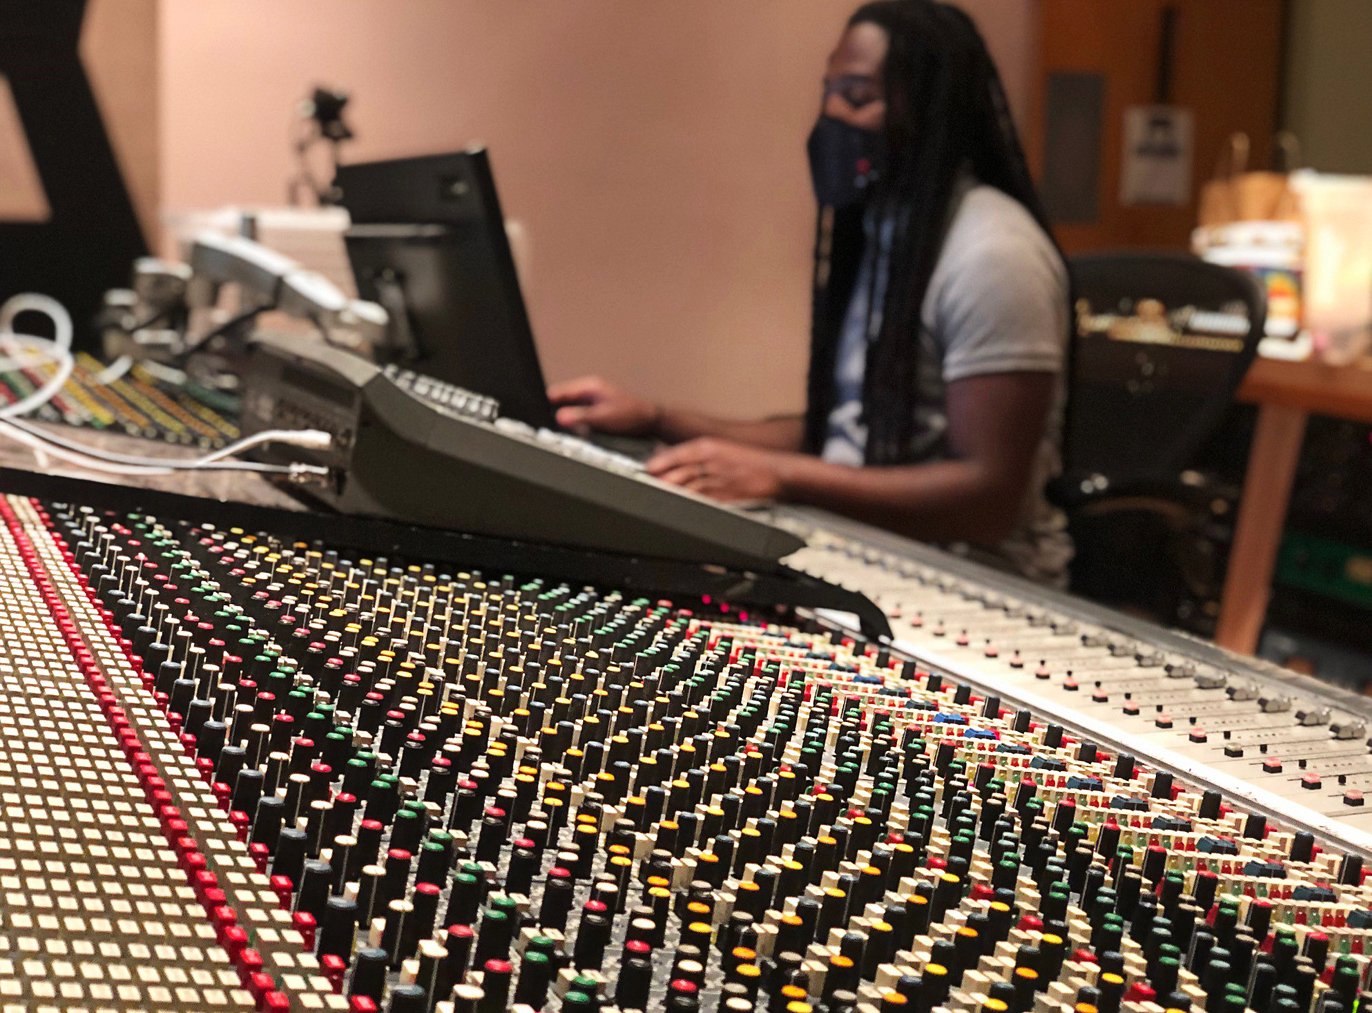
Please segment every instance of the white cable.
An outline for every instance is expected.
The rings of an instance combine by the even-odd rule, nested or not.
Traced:
[[[55,348],[52,339],[0,330],[0,341],[8,346],[5,357],[0,357],[0,374],[17,371],[60,360],[62,350]]]
[[[165,468],[166,461],[131,455],[85,445],[40,428],[27,420],[21,419],[8,420],[8,425],[21,429],[33,438],[64,448],[69,451],[115,464]]]
[[[0,418],[0,434],[26,446],[37,452],[46,454],[87,469],[105,473],[129,476],[152,476],[173,474],[172,469],[164,467],[150,467],[115,463],[81,453],[72,452],[54,442],[35,436],[9,421]]]
[[[188,376],[186,372],[156,361],[149,358],[141,363],[141,368],[150,374],[156,379],[172,386],[179,387],[186,383]]]
[[[81,456],[123,466],[158,469],[168,473],[172,470],[248,471],[267,473],[295,472],[326,474],[327,468],[305,464],[283,465],[255,462],[186,460],[134,456],[85,445],[39,428],[26,420],[16,419],[4,422],[5,426],[20,429],[31,438]],[[8,429],[0,429],[0,435],[9,435]]]
[[[95,383],[102,385],[107,385],[120,379],[129,372],[134,363],[134,359],[128,355],[122,355],[92,378]]]
[[[0,408],[0,419],[12,418],[35,410],[50,401],[66,383],[75,367],[75,360],[70,350],[73,332],[70,314],[56,299],[36,293],[22,293],[9,298],[0,308],[0,345],[11,358],[0,360],[0,373],[35,365],[32,361],[21,363],[10,349],[21,348],[46,354],[46,360],[57,363],[57,370],[38,390],[11,404]],[[12,323],[17,314],[28,311],[40,312],[53,321],[55,335],[53,339],[13,333]]]
[[[108,474],[137,477],[162,477],[190,470],[284,474],[297,481],[326,477],[328,468],[298,462],[282,465],[253,462],[216,462],[204,467],[188,469],[171,466],[182,462],[167,462],[158,466],[145,466],[119,463],[103,459],[98,455],[70,451],[50,439],[35,436],[9,421],[0,419],[0,437],[7,437],[28,447],[40,456],[46,454],[85,469]]]
[[[0,306],[0,332],[13,333],[12,323],[15,317],[22,312],[39,312],[49,317],[54,325],[54,339],[38,339],[65,349],[70,349],[73,333],[73,325],[70,315],[60,302],[48,296],[36,293],[21,293],[13,296]]]
[[[239,440],[200,459],[202,466],[236,455],[249,448],[264,443],[283,443],[308,449],[327,450],[332,444],[332,438],[329,433],[319,430],[293,430],[271,429],[261,431]]]
[[[124,454],[84,445],[38,428],[25,420],[12,420],[1,423],[4,427],[0,432],[21,431],[28,438],[22,442],[32,446],[29,440],[37,440],[70,453],[125,467],[161,469],[162,473],[191,470],[229,470],[273,473],[291,469],[303,473],[328,473],[326,468],[306,464],[280,465],[257,462],[225,461],[226,457],[260,443],[278,442],[319,449],[327,448],[331,441],[327,433],[315,430],[265,430],[204,457],[188,460],[153,458]]]

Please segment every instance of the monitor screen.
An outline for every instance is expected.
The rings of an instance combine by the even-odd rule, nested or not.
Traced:
[[[335,182],[354,224],[347,234],[347,247],[361,297],[380,303],[392,316],[392,357],[408,368],[500,400],[502,414],[538,426],[552,427],[554,422],[487,155],[482,148],[456,153],[341,166]]]

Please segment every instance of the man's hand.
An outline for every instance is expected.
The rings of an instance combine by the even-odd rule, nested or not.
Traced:
[[[551,386],[548,391],[549,400],[557,408],[556,417],[558,424],[569,430],[582,433],[593,431],[632,436],[646,436],[654,434],[660,415],[658,407],[650,402],[623,392],[601,378],[592,376],[580,378]]]
[[[795,455],[760,448],[711,437],[690,440],[659,452],[646,465],[650,473],[666,481],[722,501],[748,501],[777,499],[783,492],[782,475],[786,461]]]

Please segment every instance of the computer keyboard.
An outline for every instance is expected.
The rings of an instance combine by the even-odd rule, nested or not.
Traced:
[[[439,410],[479,421],[495,422],[499,415],[499,404],[496,399],[475,393],[453,384],[403,368],[391,362],[382,368],[382,374],[402,389],[427,402]]]
[[[536,428],[520,420],[499,416],[499,401],[449,383],[390,364],[382,368],[382,373],[398,386],[431,405],[438,411],[459,416],[472,421],[487,423],[505,435],[534,441],[561,454],[620,474],[634,476],[647,475],[643,463],[627,455],[608,450],[577,436],[541,427]]]
[[[649,477],[643,463],[626,455],[607,450],[587,440],[568,434],[541,428],[534,432],[535,438],[541,443],[569,456],[622,474]]]
[[[375,515],[464,531],[650,557],[747,567],[770,565],[802,546],[801,539],[754,516],[657,479],[637,459],[574,436],[503,417],[496,400],[397,366],[378,367],[348,353],[307,338],[263,334],[256,339],[244,391],[244,432],[286,427],[323,429],[335,435],[332,449],[309,455],[290,447],[289,456],[325,465],[334,476],[328,487],[315,491],[316,498],[343,512]]]

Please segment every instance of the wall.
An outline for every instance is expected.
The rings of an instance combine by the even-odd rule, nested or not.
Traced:
[[[164,209],[281,202],[292,167],[287,144],[293,103],[319,82],[352,91],[349,118],[359,138],[346,153],[353,160],[453,149],[479,139],[490,146],[507,215],[524,221],[532,240],[531,316],[550,380],[595,370],[652,396],[743,414],[797,409],[802,400],[808,326],[809,265],[814,213],[802,147],[816,111],[822,66],[850,7],[830,0],[693,0],[688,5],[609,0],[504,4],[462,0],[163,0],[161,25],[162,183]],[[1002,66],[1018,113],[1028,89],[1036,0],[968,0]]]
[[[158,152],[158,0],[92,0],[88,5],[79,48],[126,184],[150,244],[157,230],[159,156]]]
[[[0,250],[0,299],[21,291],[38,291],[60,300],[74,319],[76,343],[87,346],[95,339],[89,326],[107,289],[128,284],[132,262],[146,251],[146,227],[158,222],[157,0],[69,0],[56,4],[38,0],[11,0],[0,5],[1,71],[9,76],[0,89]]]
[[[1142,247],[1187,250],[1195,224],[1201,187],[1212,178],[1221,152],[1228,150],[1230,135],[1239,130],[1253,139],[1255,159],[1266,160],[1278,113],[1284,0],[1130,0],[1126,3],[1103,3],[1098,0],[1043,0],[1041,29],[1043,80],[1060,73],[1097,76],[1104,85],[1098,141],[1079,125],[1081,144],[1099,143],[1098,193],[1094,219],[1060,224],[1054,231],[1065,252]],[[1120,185],[1124,159],[1124,124],[1127,107],[1156,102],[1164,19],[1169,10],[1175,15],[1169,101],[1194,113],[1190,200],[1183,205],[1123,204]],[[1047,107],[1035,109],[1036,119],[1043,122]],[[1064,189],[1076,183],[1063,174]],[[1082,163],[1072,158],[1068,168]]]
[[[156,227],[158,154],[157,77],[158,63],[157,0],[87,0],[78,48],[117,160],[146,232]],[[0,221],[47,221],[51,210],[21,125],[9,82],[0,74]]]
[[[1372,85],[1368,81],[1367,58],[1372,49],[1372,3],[1349,0],[1291,0],[1285,112],[1285,125],[1301,139],[1306,163],[1325,172],[1372,174]]]

